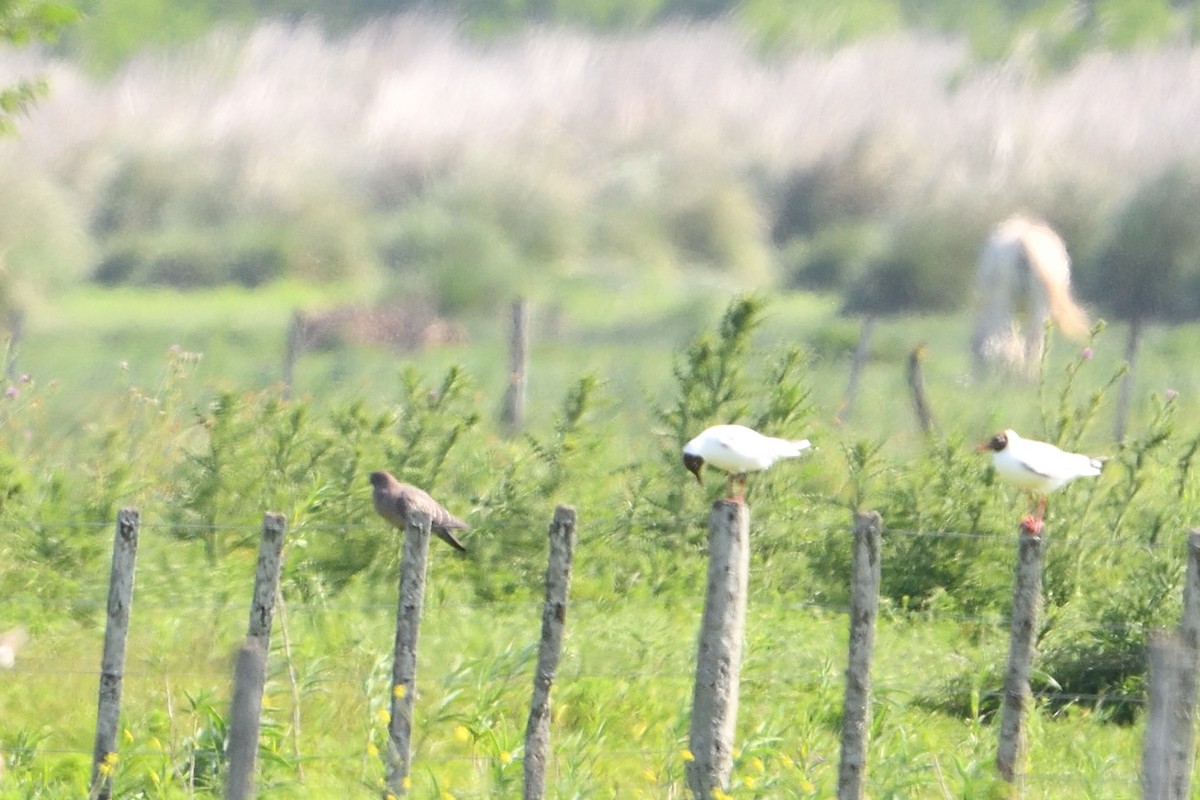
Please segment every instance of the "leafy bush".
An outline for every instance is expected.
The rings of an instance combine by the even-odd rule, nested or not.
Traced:
[[[1087,296],[1120,318],[1132,320],[1166,319],[1171,320],[1193,319],[1200,315],[1200,236],[1193,222],[1200,211],[1200,173],[1188,164],[1174,164],[1155,178],[1148,180],[1117,214],[1108,236],[1086,273],[1084,286]]]
[[[963,219],[962,209],[925,211],[903,218],[893,229],[889,246],[852,281],[845,296],[845,312],[885,314],[944,310],[963,306],[968,297],[973,278],[975,259],[986,228],[981,223]]]

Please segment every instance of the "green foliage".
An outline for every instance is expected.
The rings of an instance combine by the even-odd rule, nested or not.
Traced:
[[[682,265],[693,265],[728,274],[755,285],[767,282],[772,265],[766,247],[763,216],[756,201],[741,182],[731,181],[710,185],[693,180],[676,184],[668,198],[671,202],[665,214],[664,226],[667,239],[674,244]]]
[[[70,5],[52,0],[9,0],[0,6],[0,38],[16,47],[26,46],[36,41],[54,42],[64,30],[79,19],[79,12]],[[37,100],[47,94],[48,84],[44,78],[19,79],[15,84],[0,88],[0,134],[11,134],[16,132],[15,118],[27,113]]]
[[[819,2],[787,2],[783,0],[750,0],[733,7],[739,19],[758,34],[766,46],[778,47],[799,45],[829,47],[896,30],[903,26],[900,5],[892,0],[851,0],[833,7]]]
[[[316,282],[362,279],[373,275],[378,266],[358,202],[346,192],[325,186],[316,177],[285,199],[247,191],[241,166],[232,155],[211,160],[183,155],[146,154],[129,158],[116,169],[99,193],[91,227],[104,252],[91,277],[101,285],[165,286],[186,289],[233,284],[253,288],[285,277]]]
[[[366,474],[381,467],[422,485],[471,522],[466,557],[433,546],[423,630],[412,795],[496,796],[517,787],[545,558],[545,525],[556,501],[577,506],[580,523],[566,650],[555,688],[553,738],[561,763],[551,780],[562,795],[660,797],[682,794],[692,656],[680,633],[694,630],[705,559],[698,541],[705,497],[679,464],[679,445],[708,423],[736,419],[771,432],[812,436],[815,453],[752,478],[751,586],[734,791],[748,797],[833,796],[836,782],[850,509],[878,507],[885,519],[884,594],[877,643],[873,745],[890,757],[872,761],[871,791],[880,796],[995,797],[994,729],[988,725],[1008,634],[1005,622],[1021,497],[993,480],[985,457],[972,452],[975,393],[941,417],[962,422],[943,437],[906,442],[893,415],[844,431],[821,426],[809,392],[823,391],[842,367],[806,360],[783,312],[768,317],[761,297],[730,301],[718,323],[681,346],[650,425],[612,403],[611,386],[590,375],[565,382],[546,423],[513,440],[491,428],[494,393],[466,369],[386,371],[382,389],[351,388],[337,399],[280,401],[273,390],[232,390],[202,372],[212,360],[172,349],[160,378],[91,386],[108,400],[65,435],[63,418],[45,411],[54,391],[47,381],[14,381],[0,408],[0,507],[9,535],[0,540],[0,617],[22,620],[35,633],[24,661],[0,689],[8,772],[0,797],[79,797],[87,793],[90,710],[77,699],[95,688],[95,674],[69,665],[93,663],[103,614],[108,532],[117,505],[139,505],[143,528],[120,757],[113,766],[119,793],[146,797],[217,796],[223,779],[229,652],[241,639],[259,517],[269,508],[287,515],[286,568],[270,663],[260,760],[265,793],[298,798],[336,796],[350,785],[377,789],[386,730],[398,536],[372,511]],[[1055,494],[1046,525],[1046,608],[1036,687],[1063,692],[1138,693],[1143,681],[1145,632],[1176,620],[1183,560],[1173,536],[1190,526],[1200,492],[1193,466],[1200,438],[1180,396],[1164,396],[1133,427],[1099,479]],[[1028,712],[1031,796],[1117,800],[1136,782],[1139,730],[1105,724],[1137,707],[1110,712],[1046,700]],[[1042,378],[1045,434],[1095,446],[1094,418],[1106,408],[1105,336],[1096,336],[1094,358],[1048,358]],[[1042,765],[1062,765],[1073,778],[1041,784]],[[467,349],[417,362],[425,369]]]
[[[983,240],[983,229],[963,219],[962,209],[953,212],[932,210],[920,213],[902,220],[892,231],[890,245],[858,274],[850,284],[845,296],[846,313],[887,314],[943,310],[964,306],[971,285],[972,269],[979,242]]]
[[[1189,164],[1175,164],[1144,184],[1119,213],[1113,223],[1110,236],[1096,257],[1088,292],[1109,312],[1122,319],[1135,320],[1163,319],[1172,320],[1192,319],[1200,315],[1200,238],[1193,222],[1200,209],[1200,176]]]
[[[0,273],[0,310],[7,317],[36,308],[45,303],[47,296],[74,284],[85,275],[92,252],[91,242],[84,233],[83,213],[69,193],[44,176],[28,173],[21,175],[12,175],[6,182],[7,189],[0,198],[0,246],[3,250],[3,269]]]

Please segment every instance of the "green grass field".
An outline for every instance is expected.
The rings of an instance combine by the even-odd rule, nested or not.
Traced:
[[[533,344],[529,438],[504,439],[493,422],[507,373],[505,319],[475,321],[471,343],[412,355],[365,349],[308,354],[300,361],[293,403],[276,403],[284,334],[292,309],[325,301],[313,291],[286,287],[253,293],[71,292],[31,324],[17,364],[34,378],[6,400],[0,503],[7,533],[0,542],[0,628],[24,623],[33,635],[13,670],[0,674],[0,739],[8,763],[1,798],[64,798],[86,796],[114,509],[137,504],[143,523],[119,758],[113,767],[118,798],[219,796],[233,653],[245,629],[260,515],[273,508],[289,517],[283,609],[272,642],[259,786],[263,797],[379,796],[395,611],[397,539],[371,511],[365,473],[384,465],[425,484],[474,525],[464,559],[435,542],[420,654],[412,797],[519,797],[522,747],[539,625],[546,528],[556,502],[572,503],[581,515],[565,657],[555,689],[550,797],[685,797],[684,768],[695,647],[703,594],[705,508],[722,489],[715,477],[701,490],[674,461],[678,445],[661,411],[673,406],[689,343],[716,326],[727,298],[697,288],[655,314],[644,294],[564,297],[562,334]],[[1066,492],[1051,506],[1047,560],[1046,675],[1070,695],[1092,684],[1065,682],[1073,653],[1136,653],[1148,628],[1177,619],[1183,537],[1197,509],[1188,447],[1194,448],[1197,375],[1186,368],[1193,329],[1152,329],[1138,370],[1130,440],[1120,449],[1110,440],[1113,389],[1088,413],[1091,392],[1105,385],[1121,361],[1124,333],[1116,326],[1101,333],[1090,361],[1056,341],[1042,386],[973,385],[965,380],[967,321],[956,316],[881,321],[854,417],[835,420],[859,326],[821,297],[797,295],[774,299],[741,357],[737,398],[751,418],[787,381],[771,385],[766,370],[788,346],[805,352],[796,381],[811,394],[795,421],[819,450],[754,481],[751,585],[733,797],[830,797],[834,792],[848,621],[844,610],[851,506],[878,507],[896,534],[887,539],[868,786],[872,798],[989,798],[1009,795],[995,776],[994,690],[1007,645],[1006,611],[1021,498],[991,481],[971,445],[999,426],[1044,436],[1064,409],[1073,413],[1067,434],[1114,459],[1101,481]],[[1104,701],[1045,702],[1031,715],[1027,779],[1015,796],[1034,798],[1124,798],[1137,794],[1142,724],[1114,722],[1141,693],[1140,677],[1121,673],[1103,685]],[[929,443],[919,434],[905,391],[904,359],[917,342],[927,343],[926,379],[941,434]],[[589,372],[602,382],[574,425],[564,405],[572,386]],[[464,366],[464,382],[432,396],[454,364]],[[854,450],[878,442],[879,454],[855,462]],[[1061,398],[1070,364],[1078,365],[1075,385]],[[194,363],[169,349],[204,354]],[[974,538],[922,536],[947,530]],[[1167,388],[1180,394],[1158,411]]]

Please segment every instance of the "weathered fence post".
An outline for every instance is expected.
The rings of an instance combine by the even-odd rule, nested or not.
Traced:
[[[545,792],[545,772],[549,749],[550,727],[550,695],[561,653],[563,633],[565,625],[575,537],[576,512],[574,508],[560,504],[556,509],[549,529],[550,549],[546,578],[546,591],[538,658],[534,679],[531,706],[526,728],[524,764],[524,788],[523,797],[527,800],[541,800]]]
[[[248,636],[239,650],[235,670],[235,679],[231,710],[227,749],[229,761],[226,795],[227,800],[250,800],[254,797],[255,781],[255,771],[262,697],[265,683],[266,663],[266,653],[262,641],[252,636]]]
[[[1194,670],[1186,647],[1178,634],[1155,632],[1148,643],[1149,665],[1147,720],[1144,734],[1142,784],[1144,800],[1188,800],[1190,796],[1190,756],[1191,728],[1193,721],[1192,707],[1185,702],[1186,684],[1195,685]]]
[[[106,626],[100,675],[96,734],[94,746],[90,796],[102,800],[109,800],[112,793],[112,774],[115,763],[127,638],[133,594],[137,548],[140,529],[140,516],[137,509],[125,508],[118,512],[110,577]]]
[[[867,759],[866,754],[871,717],[870,703],[871,669],[875,637],[875,626],[881,577],[880,545],[882,526],[881,517],[876,511],[856,513],[854,531],[850,610],[850,637],[841,738],[841,753],[838,782],[838,800],[861,800],[864,795]]]
[[[412,718],[415,696],[415,681],[418,640],[425,588],[430,519],[419,511],[409,510],[406,519],[400,577],[389,722],[389,744],[387,750],[386,782],[389,793],[399,796],[407,793],[411,753]]]
[[[910,354],[907,374],[909,387],[915,414],[923,433],[928,434],[934,431],[936,426],[929,406],[923,377],[922,366],[926,348],[925,344],[921,343],[914,347]]]
[[[264,515],[252,600],[246,637],[256,639],[265,653],[269,653],[271,630],[282,565],[281,555],[286,527],[286,519],[282,514],[270,512]]]
[[[1177,636],[1156,635],[1149,642],[1150,673],[1146,729],[1144,734],[1142,783],[1144,800],[1182,800],[1189,797],[1197,697],[1197,669],[1200,664],[1200,529],[1189,532],[1188,555],[1180,628]]]
[[[263,692],[266,678],[266,661],[270,646],[270,635],[282,564],[281,556],[286,524],[283,515],[269,512],[264,517],[246,640],[239,652],[235,676],[235,683],[229,732],[229,774],[226,797],[242,799],[253,797],[255,769]]]
[[[712,506],[709,518],[709,559],[706,594],[699,639],[689,739],[689,749],[693,757],[686,766],[688,784],[697,800],[709,800],[715,787],[727,790],[732,769],[733,746],[736,722],[748,583],[749,551],[749,508],[743,502],[719,501]]]
[[[526,399],[529,338],[528,329],[528,301],[522,297],[514,301],[512,309],[512,323],[510,345],[510,367],[508,383],[503,406],[501,420],[511,434],[520,431],[524,424]]]
[[[1180,630],[1183,645],[1191,649],[1193,657],[1200,659],[1200,529],[1194,529],[1189,532],[1187,561]]]
[[[1015,576],[1011,621],[1009,654],[1005,677],[997,760],[997,769],[1003,779],[1011,783],[1019,777],[1019,763],[1024,751],[1023,718],[1032,698],[1029,681],[1034,655],[1040,603],[1043,565],[1041,536],[1026,533],[1023,527],[1018,537],[1018,555]]]
[[[305,337],[306,319],[304,313],[298,310],[293,313],[286,337],[281,378],[283,399],[288,401],[291,397],[294,380],[295,365],[306,346]]]
[[[860,332],[859,340],[852,358],[850,372],[844,396],[837,416],[843,422],[848,421],[852,416],[857,397],[860,378],[870,354],[870,344],[876,321],[876,315],[869,313],[864,320]]]

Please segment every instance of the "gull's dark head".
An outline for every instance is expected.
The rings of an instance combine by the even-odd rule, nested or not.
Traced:
[[[1009,442],[1007,432],[999,432],[993,436],[987,441],[981,444],[976,450],[983,452],[987,451],[1000,452],[1007,447]]]
[[[701,471],[704,463],[704,459],[698,455],[688,453],[684,452],[683,461],[684,465],[696,478],[698,482],[702,484]]]

